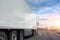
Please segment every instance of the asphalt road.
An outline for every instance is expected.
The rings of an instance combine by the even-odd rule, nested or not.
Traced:
[[[32,37],[25,39],[26,40],[60,40],[60,36],[56,35],[56,33],[49,31],[43,30],[41,30],[37,33],[39,34]]]

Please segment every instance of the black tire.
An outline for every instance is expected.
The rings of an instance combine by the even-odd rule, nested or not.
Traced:
[[[15,31],[11,31],[10,36],[10,40],[17,40],[17,32]]]
[[[0,40],[7,40],[7,36],[5,32],[1,31],[0,32]]]
[[[19,35],[20,39],[20,40],[24,40],[24,34],[22,30],[20,33],[20,37]]]

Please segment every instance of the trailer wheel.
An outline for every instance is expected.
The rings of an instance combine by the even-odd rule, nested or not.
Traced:
[[[20,40],[24,40],[24,34],[22,30],[20,33]]]
[[[5,32],[1,32],[0,30],[0,40],[7,40],[7,36]]]
[[[12,31],[10,34],[10,40],[17,40],[17,32],[16,31]]]

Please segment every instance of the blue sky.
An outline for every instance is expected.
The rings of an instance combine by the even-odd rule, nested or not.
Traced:
[[[58,13],[59,15],[60,7],[60,0],[26,0],[26,1],[32,10],[35,14],[49,14]]]

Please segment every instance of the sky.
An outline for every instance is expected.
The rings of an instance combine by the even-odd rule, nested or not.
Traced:
[[[55,12],[59,12],[60,10],[60,0],[26,0],[30,7],[33,11],[35,14],[51,14]]]
[[[60,0],[26,0],[26,1],[36,16],[38,20],[39,23],[41,24],[45,24],[52,21],[56,20],[60,20]]]

